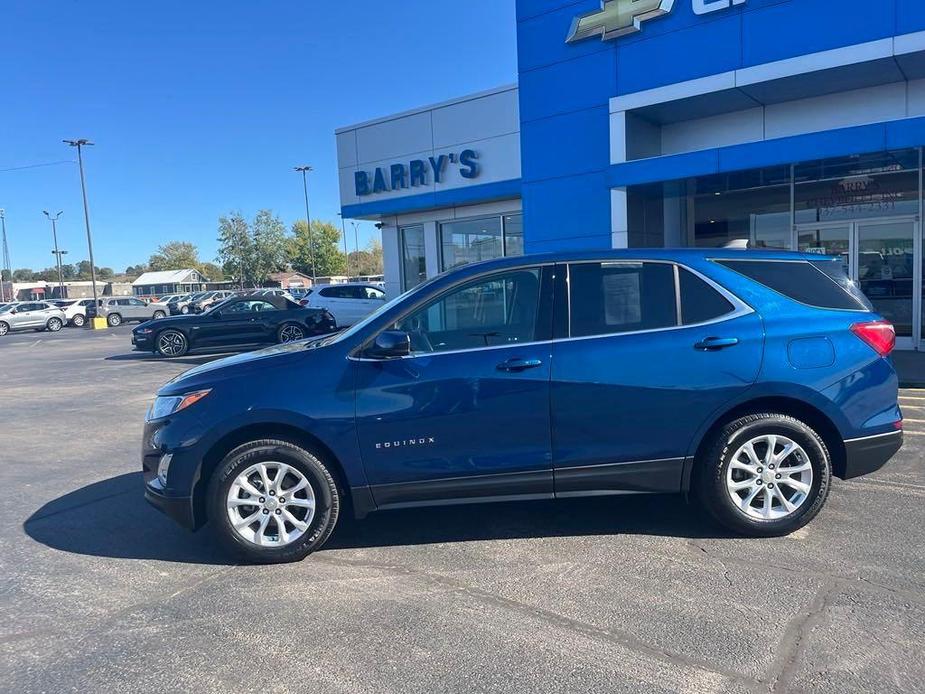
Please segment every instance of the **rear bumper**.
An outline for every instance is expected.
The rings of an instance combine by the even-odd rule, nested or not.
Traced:
[[[903,430],[855,439],[845,440],[846,462],[844,479],[850,479],[869,474],[881,469],[901,448],[903,444]]]

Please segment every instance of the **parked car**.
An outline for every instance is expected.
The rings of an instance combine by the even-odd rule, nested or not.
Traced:
[[[37,301],[33,302],[20,302],[6,306],[0,310],[0,336],[4,336],[11,331],[29,329],[40,331],[45,330],[52,332],[58,332],[65,324],[65,314],[61,309],[45,301]]]
[[[198,292],[184,295],[168,303],[169,315],[173,316],[178,315],[187,315],[190,311],[189,304],[205,295],[208,292]]]
[[[99,301],[98,315],[106,318],[109,327],[115,327],[129,321],[138,321],[143,322],[160,319],[166,317],[168,311],[167,306],[155,303],[149,304],[140,299],[133,297],[105,297]]]
[[[332,314],[341,326],[349,326],[359,321],[380,307],[385,303],[385,294],[382,289],[372,284],[364,283],[343,283],[345,284],[318,285],[308,296],[305,305],[310,307],[326,309]]]
[[[174,317],[143,324],[133,330],[132,344],[136,350],[155,352],[164,357],[180,357],[193,348],[240,347],[246,345],[284,343],[333,332],[337,326],[332,316],[322,309],[306,309],[281,297],[260,297],[247,296],[231,298],[201,314]]]
[[[189,312],[198,314],[203,312],[213,305],[221,302],[235,295],[233,291],[218,290],[206,293],[203,297],[189,302]]]
[[[180,298],[180,297],[184,295],[176,294],[171,295],[167,295],[162,297],[158,297],[156,300],[157,303],[165,304],[165,305]]]
[[[783,535],[806,525],[824,507],[833,476],[848,479],[878,470],[897,452],[903,441],[897,377],[889,357],[896,334],[845,275],[840,260],[788,252],[695,249],[619,251],[514,257],[465,266],[423,283],[349,329],[331,336],[242,355],[197,367],[162,387],[148,414],[142,442],[146,499],[183,525],[194,530],[209,522],[221,544],[247,560],[266,563],[298,560],[324,544],[345,507],[361,518],[372,511],[419,505],[651,492],[690,494],[731,532],[760,537]]]

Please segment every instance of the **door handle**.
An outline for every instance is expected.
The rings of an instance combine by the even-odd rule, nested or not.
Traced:
[[[694,345],[694,349],[701,351],[716,351],[735,346],[740,342],[737,338],[730,338],[708,337]]]
[[[530,369],[541,367],[543,362],[539,359],[512,358],[496,366],[499,371],[512,372],[521,372]]]

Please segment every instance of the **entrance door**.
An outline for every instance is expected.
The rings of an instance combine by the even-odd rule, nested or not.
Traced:
[[[917,258],[920,254],[917,245],[919,221],[908,219],[878,220],[798,226],[798,250],[842,257],[850,278],[856,282],[874,306],[875,310],[893,323],[897,332],[897,346],[901,349],[913,349],[922,344],[921,317],[921,287],[917,293],[914,288],[921,285],[921,275],[916,277]]]

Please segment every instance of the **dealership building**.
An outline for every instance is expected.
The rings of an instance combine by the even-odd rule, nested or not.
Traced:
[[[923,147],[925,143],[925,1],[916,0],[517,0],[518,83],[337,130],[342,215],[378,221],[382,229],[387,291],[394,295],[459,264],[506,255],[562,250],[653,247],[715,247],[748,240],[751,248],[781,248],[839,255],[877,309],[896,323],[900,348],[924,348],[922,286]]]

